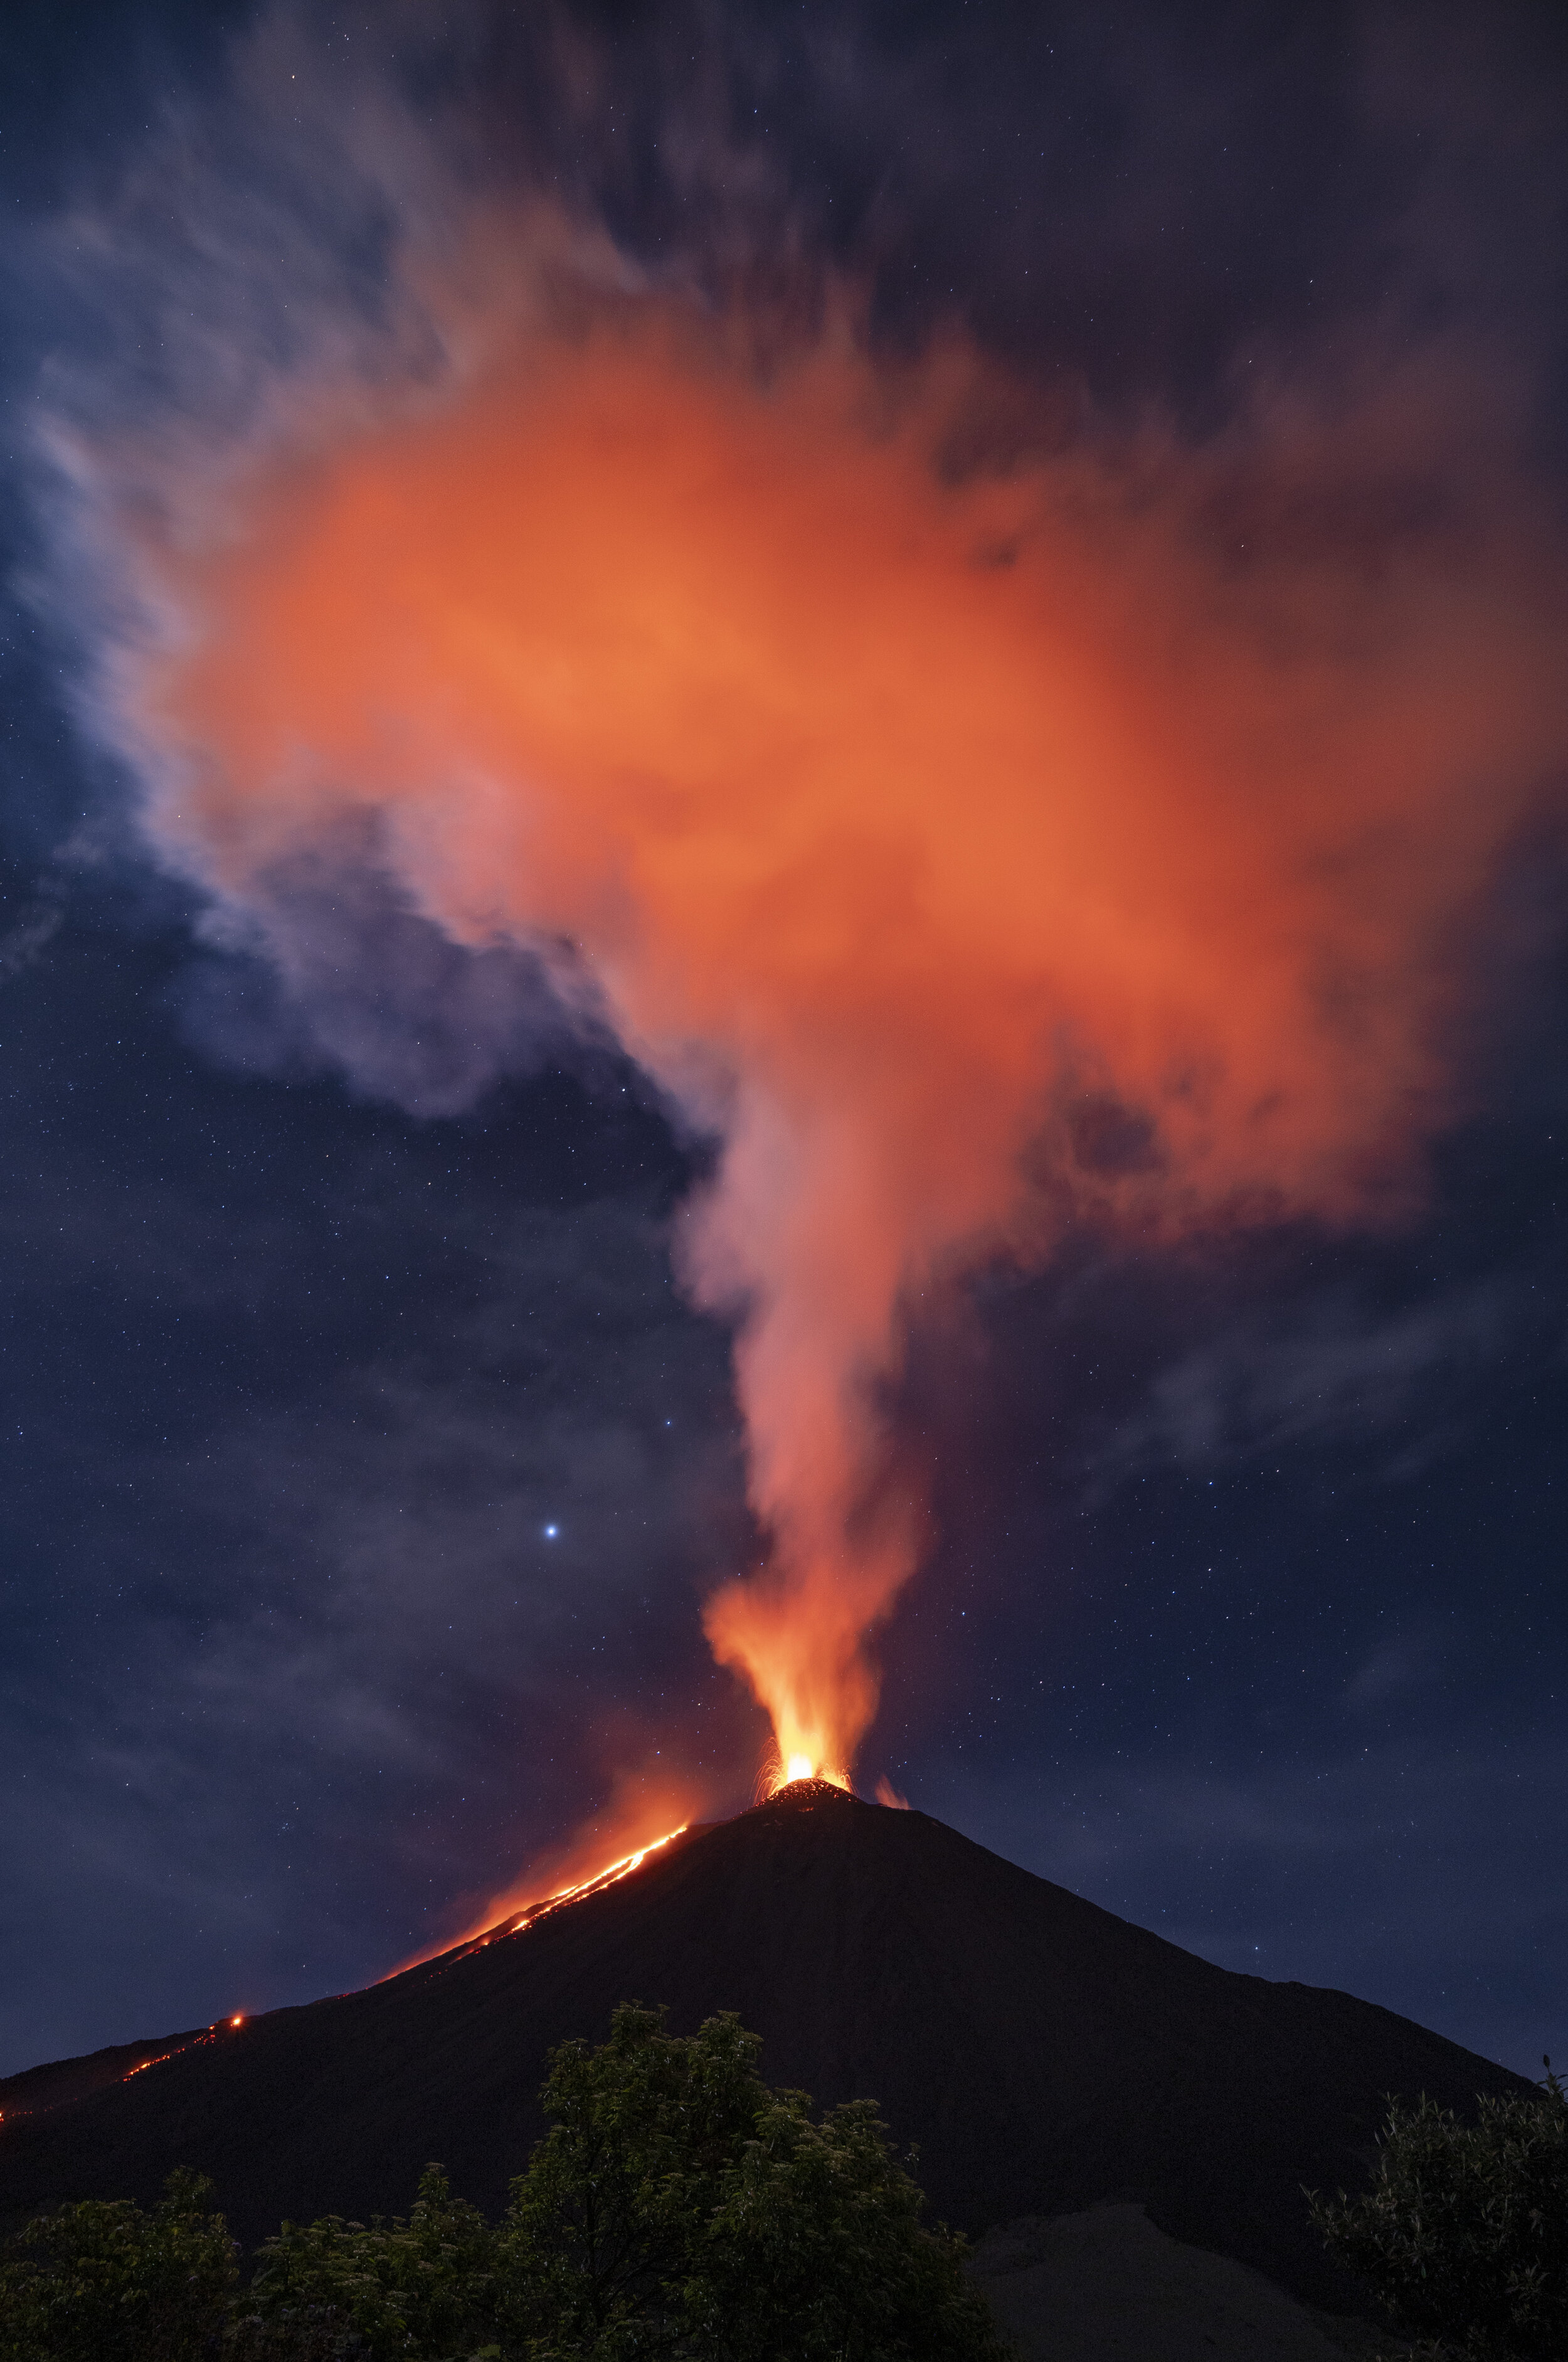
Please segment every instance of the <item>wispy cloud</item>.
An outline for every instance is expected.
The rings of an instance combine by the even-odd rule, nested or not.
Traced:
[[[21,975],[42,956],[61,925],[62,909],[57,902],[30,901],[0,932],[0,985]]]
[[[1452,1400],[1475,1385],[1536,1317],[1525,1285],[1503,1276],[1449,1290],[1431,1301],[1381,1314],[1345,1292],[1283,1315],[1277,1310],[1253,1312],[1213,1341],[1171,1363],[1151,1383],[1142,1407],[1122,1422],[1092,1457],[1094,1482],[1101,1490],[1131,1475],[1173,1462],[1190,1467],[1227,1465],[1311,1440],[1355,1436],[1370,1441],[1413,1422],[1419,1435],[1404,1439],[1390,1471],[1414,1468],[1420,1450],[1441,1435]]]

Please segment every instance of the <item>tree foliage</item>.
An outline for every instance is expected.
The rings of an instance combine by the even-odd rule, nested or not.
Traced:
[[[495,2313],[495,2232],[480,2211],[455,2198],[440,2166],[425,2168],[410,2216],[364,2224],[332,2215],[304,2226],[288,2223],[259,2250],[256,2269],[230,2334],[229,2352],[248,2361],[336,2362],[337,2356],[464,2356],[486,2343]]]
[[[963,2268],[963,2241],[922,2223],[922,2195],[867,2101],[814,2118],[806,2093],[769,2091],[758,2070],[759,2042],[732,2014],[712,2018],[690,2037],[669,2036],[658,2013],[628,2004],[616,2012],[605,2044],[567,2043],[552,2053],[543,2097],[550,2125],[497,2224],[453,2196],[442,2169],[427,2167],[408,2218],[288,2224],[259,2250],[249,2286],[233,2301],[234,2251],[220,2220],[204,2213],[206,2186],[179,2177],[154,2216],[119,2204],[68,2207],[28,2226],[0,2285],[0,2362],[189,2362],[221,2352],[234,2362],[999,2362],[1005,2350]]]
[[[758,2042],[732,2014],[712,2019],[691,2038],[668,2036],[658,2014],[627,2005],[616,2013],[609,2043],[597,2049],[571,2043],[554,2053],[544,2097],[553,2127],[514,2188],[505,2227],[514,2326],[534,2329],[539,2357],[666,2356],[689,2362],[976,2362],[1001,2353],[986,2305],[962,2272],[963,2242],[921,2224],[922,2192],[890,2149],[871,2103],[848,2103],[814,2125],[807,2094],[769,2091],[757,2071]]]
[[[626,2004],[615,2013],[609,2041],[597,2047],[573,2041],[553,2051],[541,2099],[552,2126],[513,2190],[504,2228],[512,2302],[521,2315],[569,2352],[615,2354],[635,2323],[658,2348],[666,2345],[701,2240],[720,2202],[725,2171],[739,2155],[769,2096],[757,2070],[758,2042],[731,2014],[708,2021],[691,2038],[670,2037],[662,2029],[662,2014]]]
[[[703,2334],[690,2350],[742,2362],[773,2362],[773,2357],[963,2356],[1000,2354],[987,2306],[962,2272],[963,2243],[944,2231],[921,2228],[922,2192],[889,2151],[872,2102],[848,2103],[813,2126],[804,2094],[785,2093],[761,2113],[745,2148],[724,2175],[719,2202],[686,2289],[690,2320]]]
[[[1424,2097],[1416,2107],[1391,2104],[1373,2186],[1359,2198],[1312,2199],[1314,2216],[1335,2257],[1371,2285],[1402,2330],[1437,2341],[1433,2352],[1474,2362],[1559,2362],[1568,2352],[1568,2093],[1547,2062],[1547,2078],[1535,2092],[1480,2100],[1478,2121],[1468,2125]]]
[[[211,2212],[212,2185],[194,2174],[177,2170],[168,2178],[165,2196],[149,2214],[129,2201],[82,2201],[37,2218],[6,2245],[0,2266],[0,2362],[196,2362],[214,2348],[226,2319],[237,2278],[237,2248],[221,2216]]]

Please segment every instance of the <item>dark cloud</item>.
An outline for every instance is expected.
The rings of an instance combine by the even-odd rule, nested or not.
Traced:
[[[1519,1346],[1521,1328],[1541,1318],[1542,1309],[1519,1285],[1490,1279],[1383,1314],[1334,1296],[1303,1308],[1299,1325],[1284,1330],[1231,1333],[1158,1372],[1145,1403],[1108,1443],[1100,1463],[1102,1475],[1121,1477],[1175,1461],[1204,1468],[1251,1461],[1307,1438],[1354,1436],[1364,1444],[1382,1431],[1397,1431],[1401,1466],[1409,1466],[1411,1453],[1437,1444],[1419,1436],[1423,1408],[1441,1423],[1456,1392],[1473,1393],[1505,1354]]]
[[[182,1029],[193,1044],[226,1064],[284,1076],[336,1071],[365,1096],[425,1117],[455,1116],[473,1109],[500,1082],[567,1062],[623,1097],[634,1087],[598,1012],[591,980],[580,973],[568,945],[525,951],[503,941],[472,949],[458,944],[415,909],[370,842],[298,853],[277,866],[243,912],[214,909],[198,928],[209,955],[193,960],[177,988]]]
[[[68,916],[39,963],[11,980],[4,1016],[12,1142],[2,1188],[8,1772],[26,1808],[6,1818],[8,2059],[94,2039],[100,2025],[199,2020],[219,1989],[256,2002],[364,1981],[508,1878],[591,1803],[617,1711],[657,1723],[668,1694],[695,1760],[734,1722],[696,1636],[696,1600],[746,1544],[722,1339],[681,1306],[668,1273],[667,1213],[685,1157],[628,1081],[608,1104],[550,1075],[464,1124],[419,1124],[355,1107],[334,1084],[233,1078],[182,1047],[167,1003],[186,958],[178,937],[131,944],[87,915]]]

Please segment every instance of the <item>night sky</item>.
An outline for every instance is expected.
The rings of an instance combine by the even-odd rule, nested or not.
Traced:
[[[670,1770],[711,1814],[750,1801],[767,1718],[703,1639],[703,1600],[763,1555],[730,1356],[740,1313],[698,1300],[675,1240],[723,1164],[724,1101],[683,1096],[527,939],[467,940],[416,894],[372,813],[225,886],[154,818],[149,758],[109,687],[148,639],[103,520],[282,432],[330,447],[343,402],[448,401],[454,350],[399,291],[432,220],[501,219],[490,258],[547,202],[625,277],[801,348],[850,287],[859,350],[895,377],[956,337],[1010,388],[1006,421],[964,396],[948,472],[1163,443],[1239,581],[1253,524],[1375,597],[1382,568],[1468,568],[1465,536],[1517,518],[1530,626],[1561,646],[1568,452],[1568,51],[1555,9],[913,6],[262,9],[13,4],[0,39],[5,578],[0,811],[0,1578],[4,1584],[0,2070],[361,1985],[439,1940]],[[1035,1244],[967,1248],[900,1313],[900,1349],[875,1383],[884,1456],[929,1498],[920,1563],[871,1644],[883,1688],[855,1767],[991,1848],[1225,1966],[1352,1990],[1523,2070],[1568,2053],[1563,1418],[1568,1411],[1568,731],[1483,673],[1465,794],[1506,814],[1421,935],[1423,1078],[1398,1100],[1398,1181],[1328,1199],[1253,1189],[1162,1222],[1131,1219],[1115,1188],[1163,1165],[1126,1095],[1079,1094],[1071,1189],[1046,1123]],[[1274,498],[1257,385],[1275,417],[1373,418],[1342,480]],[[1334,1022],[1353,1049],[1370,1021],[1342,974]]]

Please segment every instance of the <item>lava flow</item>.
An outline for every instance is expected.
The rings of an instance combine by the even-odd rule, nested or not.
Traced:
[[[649,1855],[659,1850],[685,1833],[685,1823],[585,1879],[565,1886],[525,1910],[503,1932],[516,1935],[565,1904],[579,1900],[615,1883],[637,1870]]]
[[[502,1938],[519,1935],[564,1906],[585,1899],[629,1877],[647,1860],[683,1835],[690,1824],[684,1822],[584,1875],[553,1889],[543,1897],[527,1902],[520,1911],[506,1902],[499,1917],[493,1901],[477,1924],[454,1945],[443,1945],[436,1952],[427,1949],[402,1961],[387,1974],[392,1977],[435,1957],[448,1964]]]
[[[127,2070],[119,2079],[123,2082],[129,2081],[132,2078],[190,2050],[215,2044],[226,2027],[230,2030],[238,2029],[244,2023],[243,2014],[235,2014],[225,2020],[215,2021],[204,2033],[199,2034],[170,2049],[141,2060]]]

